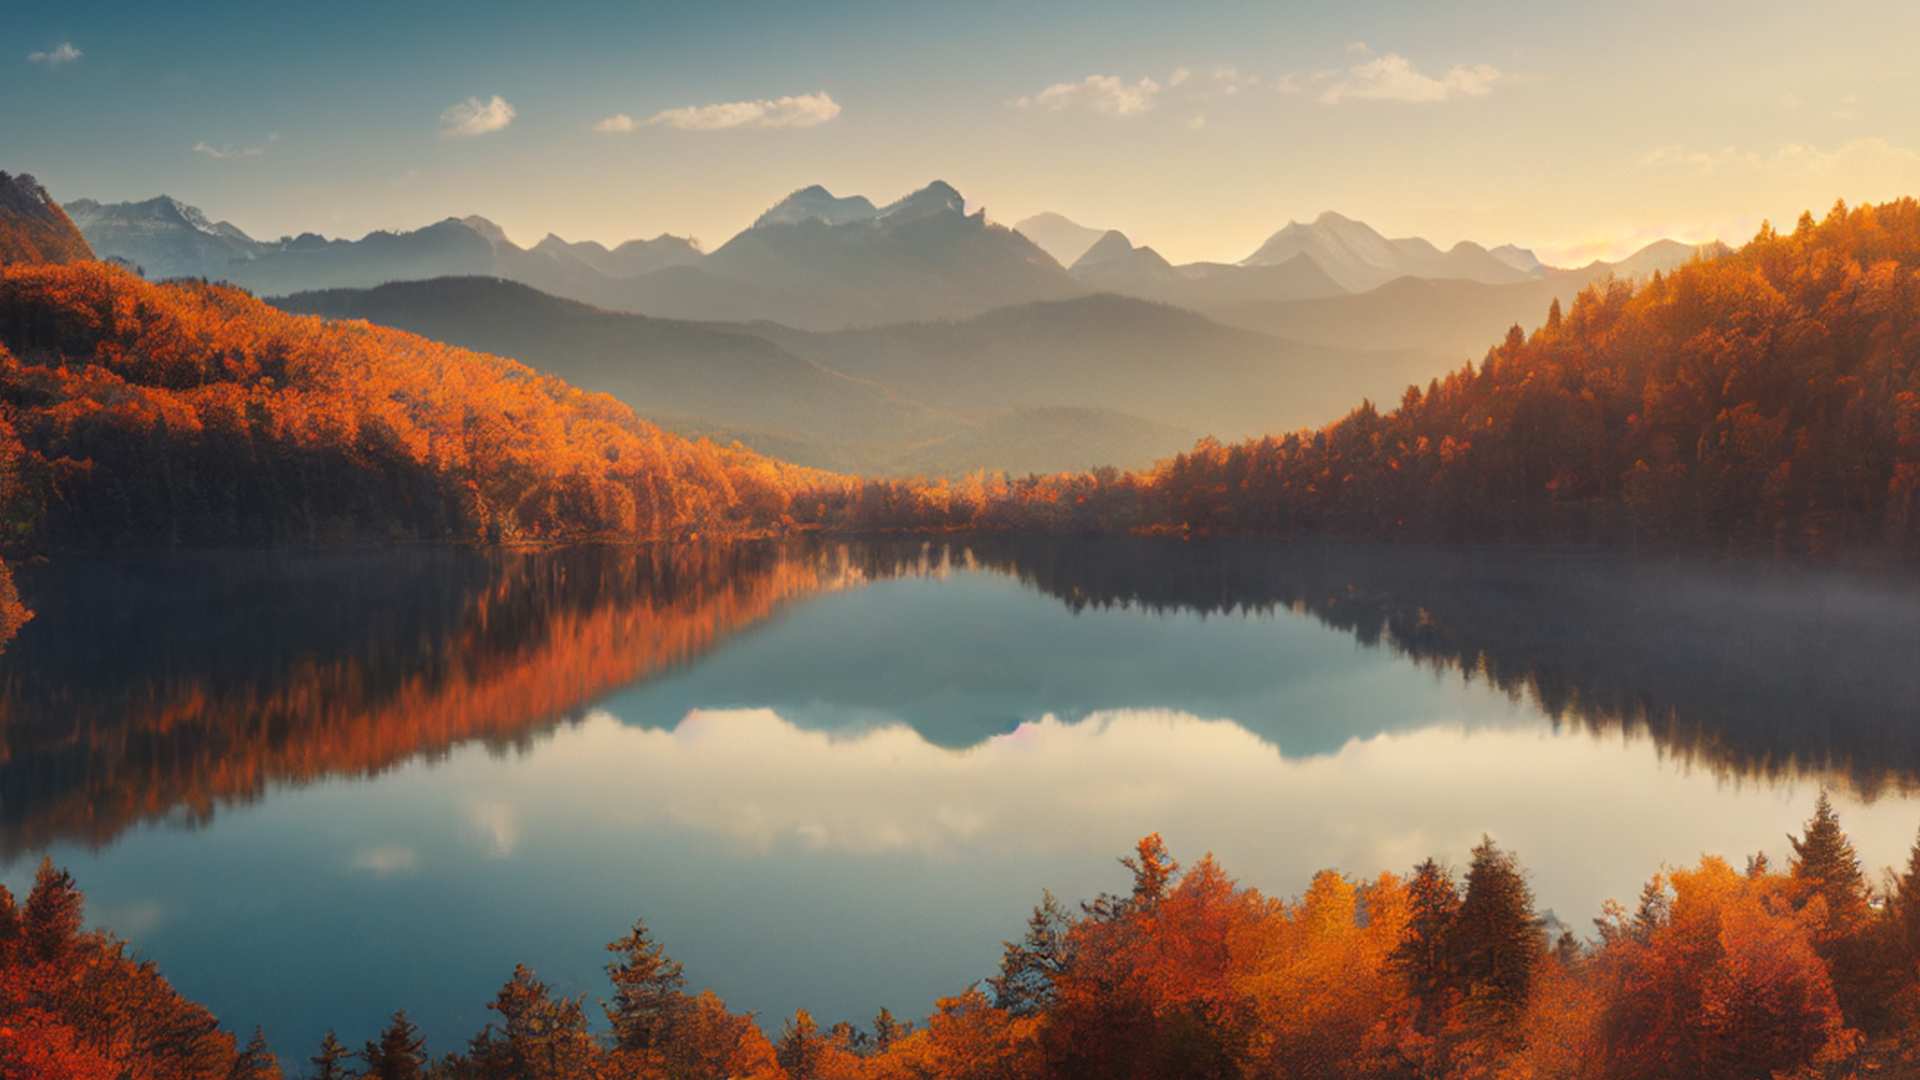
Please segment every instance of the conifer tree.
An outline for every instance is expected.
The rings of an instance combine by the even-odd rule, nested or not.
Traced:
[[[629,934],[606,946],[618,958],[606,966],[607,974],[615,989],[613,1002],[603,1004],[617,1050],[636,1052],[660,1049],[667,1040],[676,1021],[691,1004],[683,989],[685,982],[683,966],[665,955],[661,944],[651,940],[643,920],[637,920]]]
[[[1018,1015],[1044,1013],[1054,1001],[1054,980],[1067,966],[1068,933],[1072,918],[1050,891],[1043,889],[1043,899],[1029,919],[1027,933],[1020,943],[1006,942],[999,975],[986,980],[993,993],[995,1006]]]
[[[50,856],[44,857],[36,875],[35,884],[25,905],[22,920],[22,931],[25,943],[32,957],[43,962],[54,962],[63,957],[83,928],[84,901],[70,874],[63,870],[55,870]]]
[[[256,1025],[256,1030],[248,1043],[237,1055],[230,1075],[232,1080],[282,1080],[282,1072],[275,1056],[269,1048],[262,1029]]]
[[[1533,896],[1514,855],[1499,850],[1489,836],[1473,850],[1464,895],[1450,935],[1456,974],[1474,1011],[1499,1023],[1515,1019],[1527,1005],[1536,968],[1545,951]]]
[[[1815,935],[1815,951],[1828,964],[1835,993],[1849,1025],[1874,1030],[1882,1025],[1887,984],[1894,976],[1887,958],[1877,950],[1867,884],[1855,849],[1843,830],[1826,792],[1822,791],[1816,803],[1814,817],[1807,822],[1802,838],[1789,837],[1795,856],[1790,861],[1790,877],[1799,889],[1799,904],[1803,907],[1818,896],[1825,905],[1826,919]]]
[[[1454,984],[1450,934],[1460,907],[1460,895],[1450,872],[1430,857],[1416,867],[1408,886],[1409,919],[1403,938],[1388,957],[1391,968],[1402,977],[1415,1004],[1414,1026],[1421,1034],[1431,1034],[1444,1011],[1447,997]]]
[[[555,998],[525,965],[517,965],[511,978],[487,1007],[500,1015],[498,1030],[491,1024],[471,1043],[470,1061],[480,1077],[486,1080],[574,1080],[588,1076],[597,1050],[587,1026],[582,999]]]
[[[353,1055],[340,1043],[334,1030],[329,1029],[321,1041],[319,1054],[307,1060],[318,1070],[311,1075],[311,1080],[351,1080],[352,1074],[344,1062]]]
[[[378,1043],[369,1039],[360,1055],[366,1065],[365,1080],[423,1080],[427,1061],[423,1038],[418,1034],[417,1027],[401,1008],[391,1016],[389,1025],[382,1033]]]
[[[782,1036],[776,1047],[776,1061],[792,1080],[813,1080],[818,1071],[823,1052],[824,1039],[819,1033],[817,1024],[805,1009],[797,1010],[795,1017],[784,1025]]]
[[[1824,896],[1831,912],[1836,914],[1866,909],[1867,889],[1857,853],[1841,827],[1837,813],[1833,810],[1827,793],[1823,791],[1816,802],[1815,816],[1807,822],[1803,837],[1788,837],[1794,853],[1790,866],[1791,877],[1811,892]]]
[[[873,1041],[876,1052],[884,1054],[893,1044],[911,1034],[914,1028],[913,1021],[901,1021],[895,1018],[888,1008],[882,1007],[874,1021]]]

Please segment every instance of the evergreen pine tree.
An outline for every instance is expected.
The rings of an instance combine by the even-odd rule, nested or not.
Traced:
[[[1454,983],[1450,933],[1461,904],[1459,894],[1450,872],[1430,857],[1416,867],[1408,886],[1409,919],[1402,938],[1389,957],[1389,966],[1402,977],[1415,1004],[1414,1027],[1423,1034],[1430,1034],[1437,1027]]]
[[[882,1007],[874,1021],[873,1044],[877,1053],[884,1053],[897,1041],[904,1038],[913,1032],[914,1022],[897,1020],[886,1007]]]
[[[335,1032],[330,1028],[321,1041],[319,1054],[309,1059],[317,1071],[312,1074],[311,1080],[352,1080],[353,1075],[345,1063],[347,1059],[353,1056],[339,1041]]]
[[[1856,851],[1842,829],[1827,794],[1823,791],[1817,800],[1814,817],[1806,824],[1804,837],[1788,837],[1795,853],[1790,866],[1791,877],[1806,889],[1808,899],[1813,893],[1825,897],[1831,917],[1850,917],[1867,910],[1867,886]]]
[[[1802,838],[1789,837],[1795,855],[1790,861],[1790,876],[1800,890],[1799,903],[1804,906],[1818,896],[1823,900],[1826,911],[1825,924],[1816,931],[1815,950],[1829,967],[1836,997],[1849,1026],[1873,1032],[1884,1024],[1888,984],[1896,974],[1878,946],[1866,880],[1856,851],[1843,830],[1826,792],[1822,791],[1816,803],[1814,818],[1808,821]]]
[[[1067,962],[1067,933],[1071,926],[1071,920],[1066,910],[1049,891],[1043,889],[1043,899],[1029,919],[1027,932],[1021,943],[1006,942],[999,974],[986,982],[993,993],[995,1006],[1020,1015],[1043,1013],[1054,1001],[1054,979],[1065,969]]]
[[[603,1003],[617,1050],[637,1052],[659,1049],[666,1043],[676,1022],[686,1011],[691,1001],[683,991],[685,980],[682,965],[666,956],[661,945],[651,940],[643,920],[637,920],[629,934],[606,947],[619,958],[607,965],[606,971],[615,991],[612,1003]]]
[[[487,1007],[500,1015],[499,1029],[490,1024],[471,1044],[470,1062],[479,1077],[491,1080],[578,1080],[590,1074],[596,1049],[588,1029],[582,999],[555,998],[525,965],[517,965],[511,978]]]
[[[1466,889],[1450,935],[1455,972],[1469,1002],[1482,1017],[1501,1023],[1515,1019],[1527,1005],[1537,965],[1546,951],[1531,891],[1514,855],[1499,851],[1490,837],[1485,837],[1474,850],[1466,879]]]
[[[815,1080],[823,1053],[824,1038],[819,1034],[817,1024],[805,1009],[796,1011],[796,1017],[784,1025],[782,1036],[776,1047],[776,1061],[792,1080]]]
[[[230,1074],[232,1080],[282,1080],[282,1072],[275,1056],[269,1048],[262,1029],[256,1025],[256,1030],[248,1043],[236,1056],[235,1062]]]
[[[365,1080],[424,1080],[427,1057],[424,1047],[424,1038],[418,1035],[417,1028],[402,1009],[394,1013],[378,1042],[368,1041],[360,1054],[366,1066]]]
[[[55,961],[63,956],[82,930],[84,901],[70,874],[63,870],[55,871],[50,857],[43,857],[34,885],[23,910],[22,932],[27,948],[34,959],[47,962]]]

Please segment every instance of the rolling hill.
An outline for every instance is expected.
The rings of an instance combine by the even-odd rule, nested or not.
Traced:
[[[1056,407],[1108,409],[1223,438],[1297,429],[1339,414],[1362,396],[1397,396],[1407,383],[1402,356],[1299,343],[1222,325],[1188,311],[1133,298],[1100,294],[1076,299],[1003,308],[964,320],[910,323],[870,329],[815,334],[767,326],[760,331],[794,353],[853,376],[878,382],[935,408],[963,411]]]
[[[1141,469],[1190,445],[1199,432],[1192,428],[1109,409],[1057,403],[1030,409],[1016,393],[961,409],[932,408],[864,378],[852,377],[798,356],[767,339],[789,331],[766,324],[701,324],[605,311],[499,279],[468,277],[296,294],[273,302],[287,312],[366,320],[479,351],[514,358],[584,389],[608,393],[670,432],[727,443],[737,440],[760,452],[808,466],[875,475],[957,476],[982,469],[1021,474],[1116,464]]]

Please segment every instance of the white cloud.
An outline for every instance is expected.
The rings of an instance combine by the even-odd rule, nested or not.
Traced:
[[[217,159],[238,158],[260,156],[265,154],[265,148],[245,148],[236,150],[229,147],[215,148],[203,141],[199,141],[192,151]]]
[[[368,871],[379,877],[386,877],[404,873],[411,874],[417,869],[417,855],[412,849],[402,846],[381,846],[362,850],[354,856],[351,865],[354,869]]]
[[[1605,897],[1629,898],[1663,858],[1692,859],[1704,850],[1738,857],[1799,828],[1820,779],[1791,773],[1778,782],[1735,782],[1649,738],[1509,722],[1505,697],[1457,682],[1458,719],[1413,731],[1356,738],[1324,753],[1289,755],[1235,723],[1162,710],[1105,710],[1074,722],[1047,715],[960,752],[935,745],[902,724],[839,732],[802,729],[771,710],[692,712],[671,729],[630,727],[602,711],[563,731],[525,769],[529,839],[579,834],[585,828],[714,837],[742,854],[787,850],[826,850],[870,857],[907,852],[939,858],[1120,851],[1147,832],[1161,831],[1186,860],[1211,847],[1237,875],[1283,893],[1301,889],[1314,871],[1332,865],[1364,877],[1385,868],[1401,873],[1429,854],[1464,854],[1487,831],[1526,856],[1542,903],[1566,915],[1597,912]],[[1889,793],[1870,809],[1842,790],[1833,792],[1868,866],[1906,857],[1917,801]],[[1622,789],[1641,795],[1612,817],[1579,810]],[[1338,822],[1335,828],[1300,828],[1286,844],[1274,844],[1274,822]]]
[[[1878,137],[1864,137],[1849,141],[1837,150],[1824,151],[1812,146],[1792,142],[1766,153],[1727,147],[1712,151],[1693,150],[1679,146],[1662,147],[1642,158],[1642,165],[1686,171],[1691,176],[1705,177],[1730,170],[1791,175],[1821,175],[1839,172],[1873,174],[1914,169],[1920,158],[1915,152],[1893,145]]]
[[[1034,95],[1020,98],[1009,103],[1013,107],[1025,109],[1036,108],[1058,111],[1078,109],[1124,116],[1149,111],[1154,107],[1162,87],[1149,78],[1142,78],[1138,84],[1128,84],[1116,76],[1093,75],[1078,83],[1062,83],[1053,85]]]
[[[733,129],[809,128],[830,121],[841,115],[841,107],[825,91],[814,94],[664,110],[644,120],[637,121],[623,113],[594,124],[594,130],[606,133],[628,133],[644,127],[662,126],[691,131],[707,131]]]
[[[1321,95],[1319,101],[1330,105],[1349,100],[1369,100],[1426,103],[1440,102],[1455,98],[1487,95],[1504,76],[1491,65],[1456,66],[1437,78],[1418,73],[1407,59],[1393,53],[1388,53],[1347,70],[1340,80]]]
[[[475,97],[449,107],[441,115],[441,136],[446,137],[477,136],[505,129],[517,115],[515,109],[498,95],[494,95],[487,103]]]
[[[38,51],[29,53],[28,62],[42,64],[51,70],[77,62],[84,54],[70,42],[65,42],[49,51]]]
[[[468,807],[470,824],[489,856],[499,858],[509,857],[517,847],[519,836],[516,811],[512,804],[498,802],[474,802]]]

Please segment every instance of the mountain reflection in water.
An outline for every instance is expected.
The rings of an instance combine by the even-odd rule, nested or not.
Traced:
[[[1821,772],[1867,796],[1920,778],[1920,579],[1914,575],[1648,558],[1590,551],[1110,539],[1024,541],[991,537],[939,543],[807,544],[518,552],[424,549],[322,553],[181,553],[65,558],[20,569],[21,590],[38,614],[0,659],[0,857],[11,860],[64,840],[101,846],[141,820],[204,821],[218,804],[256,799],[270,784],[369,774],[476,739],[504,753],[619,688],[678,670],[788,604],[865,581],[974,568],[1007,574],[1067,605],[1213,613],[1294,611],[1426,664],[1533,698],[1549,716],[1601,730],[1647,731],[1666,752],[1738,777]],[[967,746],[1030,716],[985,717],[957,728],[903,717],[932,742]]]

